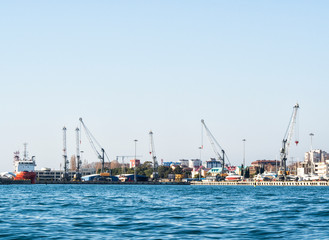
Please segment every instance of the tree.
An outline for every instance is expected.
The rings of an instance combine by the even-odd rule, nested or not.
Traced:
[[[176,168],[175,166],[174,173],[177,174],[182,174],[183,173],[183,169],[179,166],[177,166]]]
[[[170,167],[163,166],[159,166],[158,169],[159,178],[167,178],[165,177],[167,173],[168,175],[167,171],[168,172]]]
[[[248,166],[245,171],[245,178],[250,178],[250,171]]]

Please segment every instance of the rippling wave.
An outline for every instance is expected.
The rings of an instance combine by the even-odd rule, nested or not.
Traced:
[[[300,239],[328,239],[329,195],[329,187],[235,186],[179,186],[111,185],[0,185],[0,239],[159,239],[265,239],[277,239],[281,238]]]

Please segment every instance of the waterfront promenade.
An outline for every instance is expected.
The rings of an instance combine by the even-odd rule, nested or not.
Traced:
[[[236,185],[244,186],[248,186],[252,185],[257,186],[329,186],[329,182],[325,181],[300,181],[296,182],[290,181],[282,182],[284,181],[279,181],[251,182],[253,181],[247,182],[207,182],[193,181],[192,180],[191,185],[227,185],[227,186],[231,185],[238,186]]]

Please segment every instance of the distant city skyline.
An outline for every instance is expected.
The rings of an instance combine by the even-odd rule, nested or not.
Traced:
[[[245,145],[245,160],[247,165],[256,160],[280,158],[280,148],[295,102],[300,104],[298,123],[299,133],[299,143],[297,147],[292,145],[288,159],[303,161],[304,153],[312,148],[329,151],[328,128],[329,111],[327,101],[329,85],[329,73],[327,69],[329,61],[329,16],[327,12],[329,5],[328,1],[159,1],[130,1],[126,2],[108,1],[93,2],[89,1],[47,2],[33,1],[2,1],[0,10],[1,32],[0,76],[1,82],[0,94],[2,102],[0,124],[1,135],[0,142],[1,171],[13,171],[13,153],[18,150],[23,151],[23,143],[27,142],[30,156],[35,156],[37,170],[46,167],[58,170],[63,162],[62,127],[67,127],[67,148],[68,158],[75,154],[75,132],[80,116],[113,161],[116,156],[134,156],[136,139],[136,155],[142,155],[141,161],[150,161],[148,132],[152,129],[158,162],[199,158],[201,141],[201,119],[204,119],[212,133],[225,151],[233,165],[242,165]],[[81,150],[84,158],[91,162],[99,161],[82,132]],[[204,148],[201,153],[202,162],[215,157],[207,138],[203,136]]]

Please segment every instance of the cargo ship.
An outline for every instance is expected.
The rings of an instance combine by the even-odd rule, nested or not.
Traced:
[[[30,180],[32,184],[34,184],[36,180],[36,174],[34,170],[36,165],[33,155],[29,160],[27,150],[27,145],[25,142],[24,147],[24,156],[22,160],[20,157],[20,155],[19,151],[14,152],[14,162],[15,170],[14,174],[15,174],[14,180]]]

